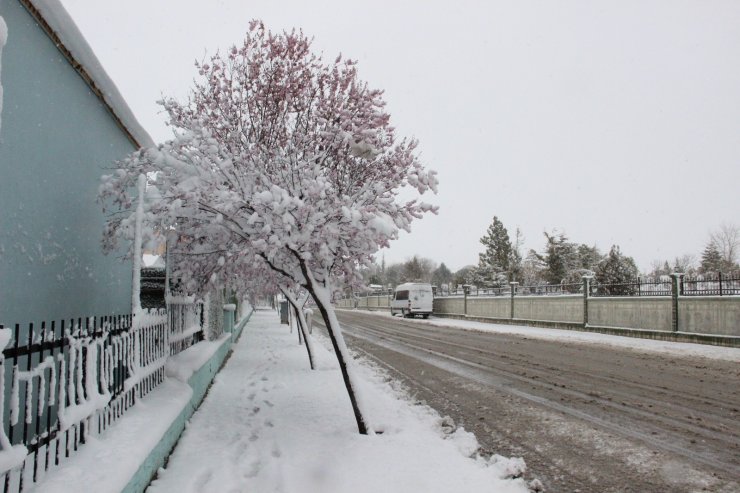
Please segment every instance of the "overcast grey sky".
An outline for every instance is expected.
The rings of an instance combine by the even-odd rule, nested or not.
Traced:
[[[654,259],[670,259],[686,253],[700,254],[710,231],[723,222],[740,223],[740,4],[738,0],[507,1],[406,2],[381,0],[358,2],[334,0],[290,1],[90,0],[62,0],[142,124],[157,142],[170,136],[155,101],[162,95],[184,97],[194,78],[193,60],[242,40],[250,18],[261,18],[272,31],[299,27],[315,38],[314,46],[330,59],[340,52],[359,61],[360,75],[373,86],[385,89],[388,109],[400,134],[419,138],[423,162],[440,173],[439,195],[429,200],[441,206],[439,215],[420,220],[385,252],[386,262],[401,261],[416,253],[447,264],[453,270],[475,262],[482,248],[478,241],[496,214],[512,233],[518,225],[525,235],[525,248],[543,249],[543,231],[558,228],[576,242],[595,244],[605,251],[616,243],[645,270]]]

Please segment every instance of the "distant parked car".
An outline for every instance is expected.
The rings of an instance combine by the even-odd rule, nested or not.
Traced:
[[[431,284],[425,283],[405,283],[396,287],[394,291],[394,295],[391,301],[391,314],[401,313],[405,317],[411,317],[419,315],[426,319],[432,313],[433,307],[433,293]]]

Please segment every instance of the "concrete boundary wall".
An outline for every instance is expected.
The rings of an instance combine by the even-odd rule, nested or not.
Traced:
[[[356,308],[372,310],[390,310],[390,299],[389,295],[370,295],[372,296],[355,297],[354,299],[350,298],[343,299],[336,302],[336,306],[340,308]]]
[[[588,309],[589,325],[631,328],[638,329],[672,331],[672,299],[668,297],[610,297],[608,298],[590,298],[588,302]],[[692,332],[705,332],[700,330]]]
[[[700,332],[708,334],[724,334],[740,336],[740,297],[735,296],[731,297],[717,296],[696,298],[683,296],[679,298],[678,327],[681,332]]]
[[[566,295],[564,296],[540,296],[514,297],[514,314],[513,318],[525,320],[542,320],[555,321],[569,323],[584,323],[583,297],[578,295],[571,296]]]
[[[510,317],[511,307],[511,303],[509,297],[497,297],[499,298],[487,297],[475,298],[469,297],[467,300],[467,313],[472,316],[490,317],[499,318],[506,318]],[[464,298],[452,298],[452,300],[460,300],[460,307],[457,309],[463,308]]]
[[[503,297],[454,297],[434,298],[434,315],[493,318],[501,321],[516,320],[531,324],[535,322],[546,322],[578,326],[605,327],[732,336],[740,336],[740,296],[718,297],[690,297],[682,296],[675,299],[668,297],[584,297],[580,295],[567,296],[531,296]],[[673,330],[674,325],[674,302],[677,306],[677,330]],[[510,310],[505,309],[513,303],[513,317]],[[587,324],[583,319],[587,313]]]

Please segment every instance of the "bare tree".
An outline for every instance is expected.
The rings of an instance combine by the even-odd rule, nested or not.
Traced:
[[[716,245],[720,252],[726,269],[730,270],[737,268],[738,260],[738,255],[740,251],[740,226],[728,223],[722,223],[719,228],[710,234],[710,241]]]

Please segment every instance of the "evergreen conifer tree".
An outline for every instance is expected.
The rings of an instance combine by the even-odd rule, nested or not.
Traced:
[[[511,279],[511,274],[512,246],[507,230],[498,218],[494,216],[492,224],[488,228],[486,235],[479,240],[485,247],[485,251],[479,255],[479,272],[482,277],[486,277],[490,276],[490,281],[497,283],[504,282]]]
[[[453,274],[445,264],[441,263],[439,267],[434,271],[432,278],[432,283],[439,287],[445,284],[449,284],[453,278]]]
[[[721,253],[715,241],[710,241],[705,248],[702,254],[700,270],[701,269],[702,273],[722,271],[725,266],[725,263]]]
[[[572,270],[577,268],[578,264],[577,245],[569,241],[565,234],[554,232],[551,234],[544,232],[547,242],[543,255],[535,254],[545,267],[542,274],[545,280],[549,284],[559,284],[565,279]]]
[[[600,262],[595,271],[595,279],[597,283],[604,285],[606,290],[609,294],[620,295],[634,294],[634,288],[630,286],[618,286],[621,284],[629,283],[635,280],[638,276],[639,272],[633,259],[622,254],[618,245],[613,245],[610,250],[609,254]]]

